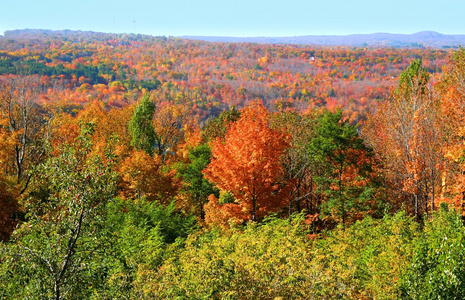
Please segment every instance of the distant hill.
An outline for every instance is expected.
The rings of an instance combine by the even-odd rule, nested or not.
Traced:
[[[182,36],[182,38],[215,42],[243,42],[260,43],[283,44],[302,44],[311,45],[334,46],[377,46],[400,47],[435,47],[440,48],[457,47],[460,45],[465,45],[465,35],[447,35],[432,31],[425,31],[412,34],[397,34],[383,33],[363,34],[341,35],[314,35],[287,37],[232,37],[210,36]]]
[[[216,36],[180,36],[179,38],[212,42],[225,42],[232,43],[236,42],[270,44],[295,44],[325,46],[380,47],[413,48],[431,47],[438,48],[456,48],[461,45],[465,45],[465,34],[461,35],[449,35],[431,31],[423,31],[412,34],[399,34],[383,33],[363,34],[341,35],[312,35],[288,37],[238,37]],[[106,40],[110,38],[119,38],[124,37],[130,40],[135,40],[166,39],[166,36],[155,36],[139,34],[119,34],[85,31],[61,30],[27,29],[5,31],[3,36],[0,35],[0,39],[14,39],[21,38],[30,39],[39,38],[60,37],[66,40],[80,40],[85,39]]]
[[[156,36],[128,33],[130,34],[122,33],[109,33],[89,31],[73,30],[67,30],[69,29],[61,30],[37,29],[18,29],[14,30],[8,30],[4,32],[3,36],[0,35],[0,39],[18,39],[57,38],[61,38],[65,40],[80,40],[85,39],[98,41],[125,37],[123,38],[134,40],[140,39],[167,38],[165,37]]]

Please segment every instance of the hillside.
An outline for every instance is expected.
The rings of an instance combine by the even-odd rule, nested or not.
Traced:
[[[73,31],[17,30],[0,39],[0,294],[2,299],[436,299],[462,299],[465,288],[465,232],[464,221],[465,187],[465,49],[365,47],[209,42],[172,37]]]
[[[241,107],[256,99],[261,99],[269,109],[278,102],[302,111],[310,107],[342,108],[353,123],[365,118],[366,114],[375,108],[378,100],[388,98],[390,88],[395,85],[401,71],[415,58],[421,58],[429,73],[440,73],[450,56],[451,50],[439,49],[359,48],[335,46],[206,42],[178,38],[128,34],[108,34],[95,32],[35,30],[6,31],[4,38],[0,39],[0,74],[35,75],[42,76],[48,93],[43,96],[44,101],[69,105],[82,105],[96,99],[104,100],[107,105],[121,107],[137,99],[143,90],[149,91],[166,102],[184,102],[202,121],[233,105]]]

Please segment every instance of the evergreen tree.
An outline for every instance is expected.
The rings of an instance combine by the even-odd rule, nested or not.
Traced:
[[[152,120],[154,115],[155,109],[155,105],[150,99],[150,94],[145,94],[141,100],[139,104],[134,111],[133,115],[129,123],[129,131],[132,138],[131,145],[138,149],[143,150],[152,156],[153,154],[155,142],[155,133],[154,128],[152,124]]]
[[[348,214],[354,209],[358,210],[363,208],[364,204],[370,195],[371,189],[368,188],[369,177],[372,172],[371,167],[372,150],[366,147],[359,135],[356,127],[349,124],[345,121],[340,121],[342,116],[342,110],[334,113],[330,112],[323,113],[319,118],[316,130],[317,136],[310,141],[309,148],[309,153],[315,161],[315,165],[318,166],[319,174],[315,179],[318,185],[319,192],[328,198],[323,206],[324,211],[328,214],[341,219],[342,223],[346,223]]]

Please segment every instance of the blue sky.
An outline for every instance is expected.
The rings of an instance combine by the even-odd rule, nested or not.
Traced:
[[[427,30],[448,34],[465,34],[465,0],[390,0],[382,1],[322,0],[318,1],[308,0],[231,0],[227,1],[217,0],[169,0],[165,1],[131,0],[0,0],[0,35],[6,30],[30,28],[85,30],[122,33],[136,33],[172,36],[190,35],[227,36],[291,36],[320,34],[324,35],[383,32],[396,33],[411,33]]]

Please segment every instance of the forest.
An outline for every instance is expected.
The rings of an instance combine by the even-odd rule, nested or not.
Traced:
[[[0,299],[463,299],[465,287],[465,233],[463,208],[465,199],[465,49],[354,47],[331,47],[300,45],[204,42],[172,37],[68,31],[30,30],[9,32],[0,41]]]

